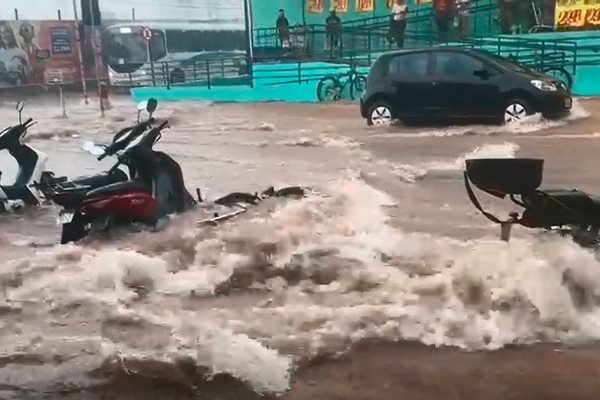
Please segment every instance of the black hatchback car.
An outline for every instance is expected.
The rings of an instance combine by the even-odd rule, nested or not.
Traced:
[[[433,48],[403,50],[387,53],[377,58],[369,73],[367,87],[360,100],[361,115],[367,119],[368,125],[387,126],[396,118],[404,122],[435,119],[486,120],[500,124],[515,122],[530,114],[541,113],[548,118],[562,117],[569,113],[572,105],[572,97],[566,85],[555,78],[542,74],[486,51],[457,47],[431,47]]]

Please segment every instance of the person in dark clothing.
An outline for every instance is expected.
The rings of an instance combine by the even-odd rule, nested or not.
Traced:
[[[499,20],[502,34],[511,34],[524,33],[535,23],[532,21],[533,17],[532,3],[518,0],[498,0],[499,12]]]
[[[341,20],[337,14],[334,8],[326,19],[326,32],[330,53],[331,58],[341,55],[339,54],[341,47]]]
[[[282,47],[289,47],[290,34],[289,31],[290,25],[288,20],[285,16],[284,10],[279,8],[279,13],[278,17],[276,21],[276,27],[278,36]]]
[[[404,44],[404,38],[407,22],[408,7],[406,5],[406,0],[395,0],[392,8],[392,12],[390,18],[390,27],[389,36],[391,40],[395,42],[398,48],[403,48]]]
[[[433,4],[435,15],[436,23],[438,30],[438,38],[439,42],[444,42],[448,41],[449,37],[449,31],[452,21],[452,12],[453,0],[433,0]]]

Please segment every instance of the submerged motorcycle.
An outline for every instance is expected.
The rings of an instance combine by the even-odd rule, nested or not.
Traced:
[[[156,100],[151,99],[138,105],[138,112],[145,108],[151,116],[147,120],[117,134],[110,145],[104,146],[95,145],[88,142],[84,147],[86,151],[97,156],[98,160],[111,156],[117,156],[117,161],[110,170],[96,176],[66,181],[62,178],[58,178],[62,182],[46,182],[45,192],[51,200],[62,207],[59,216],[59,222],[62,226],[61,244],[77,241],[87,236],[92,232],[105,231],[120,225],[142,224],[151,227],[155,227],[170,215],[182,213],[191,209],[203,201],[199,189],[197,201],[192,197],[185,187],[182,171],[178,163],[167,154],[153,149],[154,145],[161,139],[163,130],[170,126],[167,120],[155,127],[152,114],[156,108]],[[261,195],[235,192],[214,201],[215,204],[238,209],[225,215],[216,214],[210,219],[199,221],[203,224],[217,224],[238,215],[247,209],[242,204],[250,205],[256,204],[266,197],[303,196],[305,192],[300,188],[292,187],[275,191],[272,187],[266,190]],[[121,170],[121,165],[127,168],[128,174]]]
[[[569,236],[582,247],[596,246],[600,241],[600,197],[595,197],[577,189],[566,190],[562,189],[538,189],[542,182],[544,160],[540,159],[518,158],[516,159],[471,159],[466,161],[464,176],[467,193],[474,206],[487,218],[501,226],[501,239],[506,241],[510,239],[512,225],[519,224],[528,228],[539,228],[551,231],[557,231],[561,234]],[[508,219],[502,220],[484,210],[473,192],[469,182],[473,183],[479,189],[498,198],[503,199],[508,195],[512,202],[524,208],[522,214],[511,212]]]
[[[16,107],[18,114],[19,122],[18,124],[7,128],[0,132],[0,150],[8,150],[9,154],[18,162],[18,170],[15,181],[12,185],[0,185],[0,213],[16,211],[26,206],[35,206],[41,204],[43,197],[43,193],[39,190],[38,185],[45,173],[49,173],[45,169],[48,158],[46,154],[23,142],[30,127],[36,123],[30,118],[22,123],[22,113],[24,106],[24,101],[19,101]]]
[[[83,195],[94,188],[100,187],[119,182],[127,181],[129,177],[127,173],[121,169],[117,168],[111,168],[110,170],[101,172],[97,174],[79,177],[71,180],[66,176],[57,177],[51,172],[44,173],[38,188],[46,198],[51,199],[58,193],[75,197]],[[136,124],[125,128],[116,133],[109,145],[97,145],[89,141],[84,143],[83,150],[95,156],[100,160],[107,156],[121,152],[133,141],[149,129],[155,121],[153,117],[153,114],[157,106],[157,101],[153,98],[138,104],[138,115]],[[140,122],[140,115],[143,110],[147,110],[149,117],[145,120]],[[105,150],[110,147],[108,154]]]

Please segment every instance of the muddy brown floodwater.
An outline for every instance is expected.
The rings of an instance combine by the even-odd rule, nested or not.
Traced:
[[[540,157],[545,159],[544,185],[575,187],[600,195],[600,100],[579,99],[569,120],[549,123],[535,116],[513,127],[476,126],[367,129],[355,104],[160,104],[157,117],[170,119],[172,127],[157,146],[181,163],[189,190],[198,186],[209,199],[233,190],[256,191],[272,185],[308,185],[316,191],[301,201],[269,202],[217,229],[196,226],[204,209],[174,219],[164,231],[90,239],[76,245],[56,246],[56,209],[53,205],[2,218],[0,289],[0,399],[257,399],[388,400],[598,399],[600,363],[600,263],[591,251],[579,248],[567,239],[516,228],[509,244],[498,241],[498,230],[469,204],[461,177],[465,159],[480,157]],[[109,167],[110,160],[100,163],[79,149],[83,140],[103,141],[135,116],[135,107],[128,98],[113,97],[114,108],[101,120],[94,104],[86,107],[76,98],[67,99],[69,119],[62,119],[55,103],[40,99],[30,101],[25,112],[40,121],[30,132],[30,143],[48,154],[52,171],[71,176]],[[502,216],[511,211],[511,207],[482,193],[482,206]],[[14,174],[15,166],[2,157],[3,182]],[[0,105],[0,120],[14,118],[11,104]]]

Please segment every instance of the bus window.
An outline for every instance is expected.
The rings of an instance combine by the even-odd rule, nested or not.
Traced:
[[[107,36],[108,40],[107,47],[107,53],[109,65],[120,64],[142,64],[148,62],[147,45],[140,32],[132,32],[122,33],[117,30],[112,30]]]
[[[230,51],[235,50],[245,50],[246,45],[245,44],[245,32],[241,31],[222,31],[220,37],[220,41],[222,49]]]
[[[166,30],[166,35],[168,50],[169,53],[187,52],[196,53],[203,52],[220,51],[245,50],[245,35],[244,31],[215,31],[213,30],[199,31]]]
[[[203,32],[197,31],[171,30],[167,30],[166,32],[168,51],[170,53],[202,52],[206,48],[202,35]]]
[[[150,48],[153,62],[164,58],[167,54],[164,35],[162,31],[154,30],[152,32],[152,38],[150,42]]]

